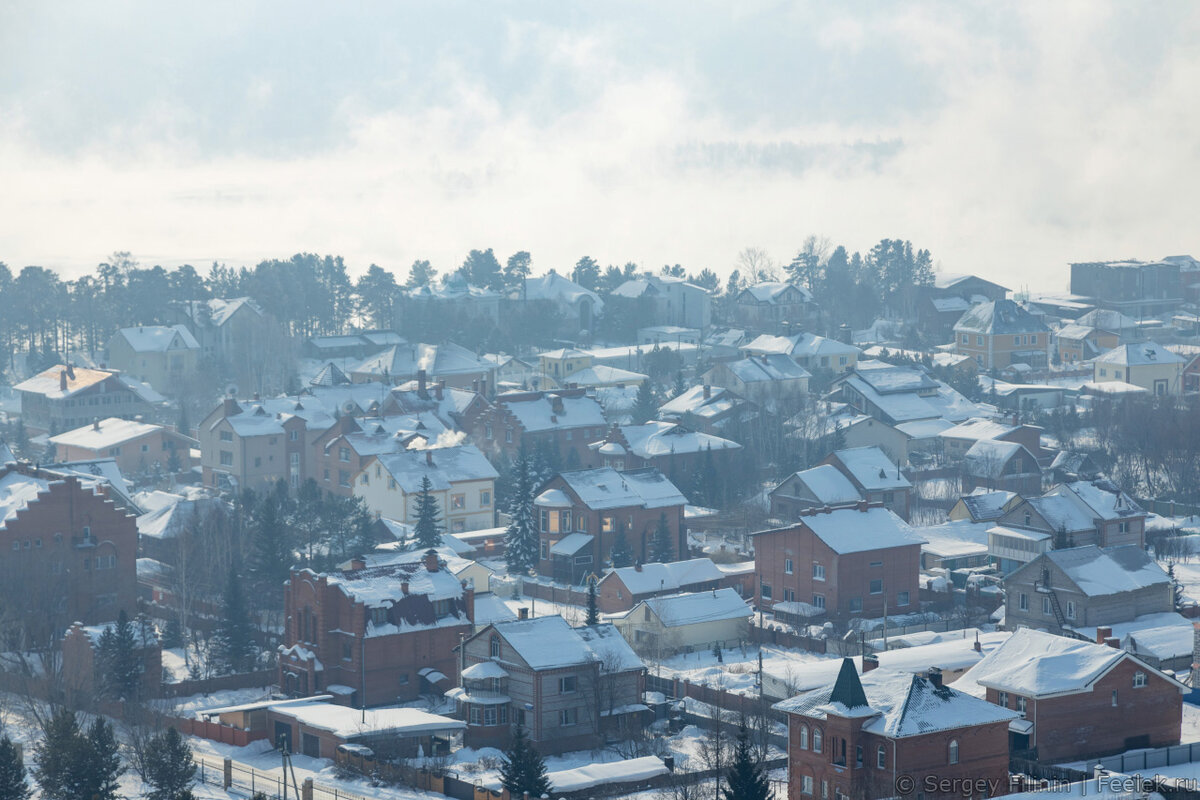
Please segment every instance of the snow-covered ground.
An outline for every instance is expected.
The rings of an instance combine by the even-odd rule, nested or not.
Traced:
[[[666,678],[676,677],[697,684],[703,684],[733,692],[757,692],[758,647],[751,647],[727,649],[722,652],[721,661],[710,650],[678,655],[665,660],[660,666],[650,666],[651,673]],[[773,675],[786,675],[790,669],[799,665],[832,660],[840,657],[764,645],[762,652],[764,672]]]

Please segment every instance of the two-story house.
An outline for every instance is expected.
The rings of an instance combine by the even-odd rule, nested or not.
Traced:
[[[1072,365],[1091,360],[1118,345],[1121,337],[1116,333],[1080,324],[1068,324],[1054,331],[1054,337],[1060,362],[1066,365]]]
[[[784,354],[774,353],[748,356],[744,358],[717,363],[702,376],[706,384],[731,390],[759,404],[771,406],[776,401],[795,401],[803,398],[808,392],[811,373]]]
[[[378,454],[367,457],[360,472],[353,478],[354,494],[363,499],[368,509],[378,517],[385,517],[402,523],[415,524],[417,520],[417,502],[426,478],[438,507],[440,524],[451,533],[495,527],[495,481],[499,473],[473,444]]]
[[[118,417],[124,419],[133,419],[138,416],[151,417],[155,407],[163,398],[148,387],[131,380],[116,371],[82,368],[71,365],[56,365],[16,385],[14,389],[20,397],[22,422],[30,433],[47,432],[56,433],[92,423],[95,418]]]
[[[904,520],[908,520],[912,485],[897,466],[879,447],[866,446],[839,450],[826,457],[821,463],[835,468],[847,478],[862,498],[872,504],[879,503]]]
[[[1042,472],[1035,454],[1022,444],[998,439],[980,439],[972,444],[962,455],[961,472],[962,490],[971,491],[979,488],[1010,491],[1025,495],[1038,493],[1042,487]]]
[[[682,424],[691,429],[719,436],[727,424],[748,418],[756,409],[754,404],[744,399],[732,389],[706,384],[694,386],[660,406],[658,414],[660,419]]]
[[[781,603],[804,604],[814,613],[822,611],[832,618],[881,617],[885,610],[899,614],[918,607],[918,577],[922,539],[889,509],[864,503],[851,507],[802,510],[799,522],[791,526],[754,533],[755,572],[758,579],[757,606],[768,610]],[[783,606],[788,614],[794,606]]]
[[[752,329],[764,331],[779,331],[785,321],[794,324],[806,320],[811,313],[812,294],[806,289],[789,283],[773,281],[764,281],[742,289],[736,296],[734,314],[737,322]]]
[[[559,615],[489,624],[465,640],[459,649],[460,687],[447,693],[456,703],[459,717],[468,723],[463,744],[470,747],[507,747],[513,729],[519,725],[527,731],[530,740],[543,755],[596,747],[608,736],[623,736],[648,722],[649,710],[642,703],[646,667],[612,625],[571,628]]]
[[[693,474],[709,459],[717,470],[732,467],[731,457],[743,448],[734,441],[710,434],[693,431],[678,423],[659,421],[650,421],[640,425],[614,425],[609,428],[604,438],[589,445],[594,454],[589,460],[590,465],[611,467],[619,471],[653,467],[668,475],[682,479]]]
[[[1154,342],[1148,341],[1117,346],[1093,360],[1093,381],[1098,384],[1110,382],[1121,382],[1137,386],[1155,395],[1183,394],[1182,374],[1186,359],[1178,354]]]
[[[862,352],[860,348],[837,340],[808,333],[798,333],[793,335],[777,336],[764,334],[739,348],[747,355],[761,355],[782,354],[787,356],[810,372],[818,370],[831,371],[836,374],[853,371]]]
[[[1050,332],[1043,322],[1012,300],[1001,299],[978,304],[966,311],[954,326],[954,343],[956,352],[972,356],[983,370],[998,370],[1017,363],[1027,364],[1035,368],[1047,367],[1050,344]]]
[[[608,426],[602,406],[580,388],[546,392],[525,392],[500,395],[495,400],[471,405],[462,415],[462,427],[481,450],[493,456],[501,455],[514,461],[523,450],[531,455],[540,449],[555,453],[566,468],[578,468],[588,463],[589,453],[588,444],[602,438]]]
[[[855,370],[834,380],[833,386],[839,393],[842,400],[858,411],[895,427],[925,420],[947,420],[956,423],[984,413],[981,408],[948,385],[915,368],[891,365],[877,360],[859,361]]]
[[[265,401],[257,398],[242,405],[234,397],[226,397],[196,428],[201,451],[202,482],[208,487],[265,490],[283,478],[295,489],[309,476],[306,464],[309,453],[308,430],[327,430],[337,420],[315,403],[307,404],[298,399],[281,398]]]
[[[111,417],[50,437],[50,441],[55,447],[56,458],[63,461],[77,461],[113,458],[122,473],[129,475],[138,475],[150,472],[184,472],[191,468],[191,449],[197,446],[197,442],[164,426],[138,421]]]
[[[166,395],[177,395],[185,382],[196,374],[201,352],[200,344],[185,325],[179,324],[171,326],[142,326],[119,329],[107,345],[108,364],[149,384],[157,391]]]

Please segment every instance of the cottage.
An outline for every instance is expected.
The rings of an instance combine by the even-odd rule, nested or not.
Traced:
[[[609,428],[605,438],[588,446],[596,455],[588,460],[621,471],[651,467],[673,476],[690,476],[707,464],[712,470],[731,467],[731,456],[742,449],[741,445],[733,441],[709,434],[692,431],[680,424],[660,421],[650,421],[640,425],[615,425]]]
[[[1023,494],[1034,494],[1042,488],[1042,475],[1036,456],[1023,444],[993,439],[980,439],[972,444],[962,455],[962,488],[969,491],[979,488],[1010,491]]]
[[[577,335],[582,331],[593,331],[597,315],[603,314],[604,302],[597,294],[558,274],[552,269],[546,275],[526,278],[521,289],[513,294],[513,299],[543,307],[548,314],[561,316],[563,323],[562,332],[571,335]]]
[[[192,467],[191,449],[198,446],[198,442],[161,425],[111,417],[102,420],[98,419],[88,425],[50,437],[57,457],[66,461],[112,458],[124,474],[141,475],[149,473],[185,472]]]
[[[848,479],[863,499],[873,504],[880,503],[904,520],[908,520],[912,485],[899,469],[879,447],[868,446],[838,450],[826,457],[821,464],[832,466]]]
[[[170,326],[140,326],[120,329],[107,344],[108,362],[112,367],[149,384],[162,394],[178,395],[185,382],[195,375],[199,362],[201,349],[199,343],[186,326],[179,324]]]
[[[547,392],[527,392],[503,394],[493,400],[472,405],[463,414],[462,427],[481,450],[491,455],[515,460],[523,450],[529,455],[541,451],[552,454],[568,468],[584,467],[590,456],[588,444],[602,438],[608,426],[603,407],[581,388]]]
[[[794,284],[775,281],[764,281],[742,289],[735,298],[735,317],[738,323],[758,330],[779,331],[784,323],[797,323],[806,320],[810,314],[809,308],[812,302],[812,294],[806,289]]]
[[[691,429],[718,436],[727,425],[738,422],[749,417],[757,407],[732,390],[706,383],[692,387],[660,406],[658,413],[659,418],[671,422],[677,422]]]
[[[839,374],[854,370],[862,350],[854,345],[809,333],[799,333],[788,336],[761,335],[740,348],[747,356],[781,354],[787,356],[809,371],[824,370]]]
[[[31,433],[44,432],[56,433],[92,423],[97,417],[131,419],[141,416],[149,417],[163,398],[147,386],[111,370],[77,368],[71,365],[56,365],[16,385],[14,389],[20,397],[22,422]]]
[[[1047,367],[1050,342],[1050,332],[1043,322],[1012,300],[1001,299],[978,304],[963,314],[954,327],[954,342],[956,351],[973,357],[983,370],[998,370],[1017,363],[1027,364],[1035,368]]]
[[[894,366],[880,361],[859,361],[855,370],[835,380],[833,386],[842,400],[859,412],[896,426],[917,421],[944,419],[954,423],[982,415],[983,410],[947,384],[937,380],[918,369]]]
[[[724,588],[707,591],[666,595],[641,601],[629,612],[615,621],[616,627],[635,650],[659,660],[672,654],[738,646],[748,640],[752,610],[733,588]]]
[[[500,475],[474,444],[372,455],[367,458],[362,469],[354,478],[354,492],[375,515],[410,524],[417,522],[417,501],[427,478],[430,492],[437,504],[440,523],[451,533],[495,527],[495,481]]]
[[[1183,393],[1183,369],[1187,359],[1154,342],[1146,342],[1120,345],[1093,360],[1093,383],[1102,386],[1109,381],[1133,385],[1159,396],[1168,394],[1177,395]]]
[[[696,558],[677,562],[638,564],[634,566],[612,569],[597,582],[597,604],[602,612],[611,613],[630,610],[638,603],[649,598],[670,594],[699,592],[719,588],[725,583],[726,575],[710,558]]]
[[[773,353],[750,356],[741,359],[717,363],[702,376],[706,384],[731,390],[759,404],[773,404],[780,401],[795,401],[807,394],[811,373],[784,354]]]

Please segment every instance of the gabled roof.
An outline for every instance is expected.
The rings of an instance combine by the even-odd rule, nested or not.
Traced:
[[[982,439],[973,443],[964,455],[964,464],[969,474],[978,477],[997,479],[1003,476],[1006,464],[1021,451],[1029,456],[1034,472],[1037,468],[1036,460],[1023,445],[1017,443],[988,439]]]
[[[781,301],[783,295],[790,290],[798,292],[804,302],[811,302],[812,294],[806,288],[785,282],[773,281],[765,281],[746,287],[739,295],[739,302],[744,297],[759,303],[770,304],[775,304]]]
[[[434,491],[445,490],[460,482],[480,480],[493,480],[500,475],[474,444],[447,447],[382,454],[375,457],[383,468],[406,494],[420,492],[423,478],[428,477]]]
[[[673,454],[690,454],[708,451],[739,450],[743,447],[736,442],[708,434],[691,431],[675,423],[659,421],[650,421],[640,425],[618,426],[619,438],[627,442],[629,452],[638,457],[647,460]],[[593,449],[599,449],[604,442],[597,442],[588,446]]]
[[[592,387],[615,384],[638,384],[649,379],[648,375],[605,365],[594,365],[574,372],[562,379],[582,387]]]
[[[1016,492],[997,490],[990,490],[982,488],[975,489],[971,494],[960,497],[962,502],[973,520],[982,522],[1000,519],[1004,512],[1004,507],[1016,496]]]
[[[675,594],[641,600],[639,606],[648,606],[664,627],[675,627],[721,621],[749,619],[753,612],[744,599],[731,587],[716,590]],[[637,617],[631,612],[631,618]]]
[[[697,558],[684,561],[665,563],[650,563],[635,567],[616,568],[602,578],[601,582],[610,578],[619,578],[632,595],[663,591],[676,591],[685,586],[721,580],[725,574],[708,558]]]
[[[563,303],[574,306],[587,297],[593,302],[595,311],[599,312],[604,304],[600,296],[552,270],[543,276],[525,278],[524,292],[517,290],[513,296],[518,299],[524,298],[530,300],[545,300]]]
[[[1108,331],[1117,332],[1127,329],[1137,328],[1137,321],[1115,310],[1101,309],[1095,309],[1082,315],[1076,320],[1077,324]]]
[[[763,334],[740,348],[744,352],[754,354],[783,354],[796,358],[818,356],[849,355],[857,355],[862,352],[860,348],[832,339],[809,333],[801,333],[790,336],[778,336]]]
[[[705,398],[705,386],[699,385],[690,388],[680,395],[668,401],[659,407],[659,415],[663,417],[681,416],[688,413],[704,418],[716,417],[728,412],[739,406],[744,405],[746,401],[730,389],[716,386],[708,387],[709,396]]]
[[[841,385],[850,387],[897,424],[916,420],[944,418],[953,422],[958,422],[982,413],[981,408],[951,387],[938,381],[936,393],[923,395],[915,391],[881,394],[865,380],[861,373],[855,372],[844,379]]]
[[[134,352],[165,352],[172,349],[199,349],[200,345],[186,326],[177,324],[172,326],[140,326],[120,329],[117,334],[124,338]]]
[[[1111,364],[1123,366],[1141,366],[1159,364],[1183,364],[1187,361],[1183,357],[1152,341],[1120,345],[1093,360],[1097,363]]]
[[[56,445],[72,446],[92,450],[99,450],[118,446],[124,443],[162,430],[165,434],[182,438],[180,435],[170,432],[158,425],[138,421],[115,418],[109,418],[55,435],[49,440]]]
[[[727,362],[723,365],[745,383],[800,379],[809,378],[811,374],[785,354],[762,354]]]
[[[977,440],[984,439],[995,439],[1013,432],[1018,429],[1013,426],[978,417],[974,417],[939,433],[938,437],[945,438]]]
[[[855,502],[863,499],[854,485],[843,473],[834,466],[827,464],[796,472],[789,478],[784,480],[784,484],[793,479],[802,483],[820,504],[831,506]]]
[[[604,410],[594,398],[582,395],[576,396],[567,395],[522,393],[511,397],[502,395],[496,401],[517,419],[526,432],[530,432],[587,427],[603,427],[607,425]],[[555,397],[561,401],[562,412],[556,412],[554,408]]]
[[[954,325],[954,330],[974,333],[998,335],[1020,333],[1039,333],[1049,331],[1043,322],[1013,301],[1006,299],[981,303],[968,310]]]
[[[838,555],[924,544],[924,540],[906,523],[888,509],[880,507],[870,507],[864,511],[857,507],[846,507],[804,515],[796,526],[757,532],[756,536],[791,530],[801,527],[807,528]]]
[[[831,456],[843,465],[855,481],[869,491],[887,491],[898,489],[911,488],[911,483],[903,475],[898,468],[878,446],[865,446],[835,451]]]
[[[42,395],[50,399],[62,399],[70,397],[117,375],[109,371],[55,365],[13,387],[15,391]],[[66,388],[62,389],[62,376],[66,374]]]
[[[1043,555],[1059,567],[1073,584],[1085,595],[1090,597],[1105,596],[1143,589],[1152,586],[1165,586],[1171,582],[1165,571],[1140,547],[1133,545],[1104,549],[1093,545],[1051,550]]]
[[[420,343],[397,345],[366,359],[353,368],[351,372],[360,374],[401,377],[416,375],[423,368],[430,377],[481,372],[487,372],[494,368],[491,363],[480,358],[471,351],[456,344],[447,342],[437,345]]]
[[[687,501],[685,497],[665,475],[657,469],[650,468],[620,472],[608,467],[593,469],[561,472],[559,476],[575,493],[585,505],[594,510],[638,506],[652,509],[685,505]]]
[[[504,639],[532,670],[545,670],[574,666],[598,661],[604,671],[618,672],[633,669],[643,669],[644,665],[617,631],[610,625],[600,625],[576,629],[571,627],[559,616],[547,616],[524,620],[496,623],[490,629]]]
[[[858,377],[872,387],[878,394],[885,395],[906,392],[919,392],[938,388],[939,383],[922,370],[908,367],[891,365],[880,360],[859,361],[855,370]]]

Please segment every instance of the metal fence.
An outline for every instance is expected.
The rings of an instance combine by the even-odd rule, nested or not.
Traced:
[[[1121,773],[1133,771],[1142,771],[1181,764],[1190,763],[1200,760],[1200,741],[1173,746],[1089,760],[1086,765],[1089,773],[1097,764],[1105,769]]]
[[[260,792],[270,800],[281,800],[285,797],[300,800],[300,789],[305,781],[299,781],[294,787],[289,779],[285,788],[284,777],[259,771],[237,762],[231,762],[229,783],[226,782],[224,762],[195,755],[197,767],[196,777],[199,782],[229,789],[236,793],[251,797]],[[322,785],[314,782],[312,786],[312,800],[369,800],[364,796],[339,788]]]

